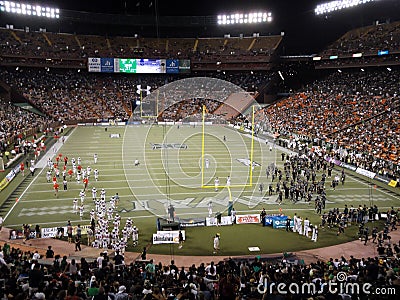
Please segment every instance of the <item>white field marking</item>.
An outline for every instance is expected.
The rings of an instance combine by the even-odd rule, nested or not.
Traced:
[[[128,185],[128,187],[132,195],[132,196],[136,198],[131,186],[128,182],[128,180],[126,170],[127,169],[125,166],[126,161],[124,158],[125,140],[127,129],[128,127],[126,126],[124,130],[122,142],[121,146],[121,150],[122,166],[125,178],[125,181]],[[146,161],[145,164],[146,166]],[[133,161],[132,163],[134,163]],[[146,167],[147,169],[147,166]]]
[[[160,197],[160,195],[165,196],[165,193],[149,194],[150,193],[140,194],[136,193],[135,198],[130,198],[134,201],[140,201],[144,200],[151,201],[158,201],[155,197]],[[72,201],[74,198],[67,197],[69,198],[59,198],[41,199],[37,199],[25,200],[24,203],[48,202],[51,201],[55,202],[62,201]],[[222,188],[219,192],[215,192],[212,188],[206,189],[200,194],[209,197],[216,194],[221,195],[227,194]],[[361,199],[364,199],[366,195],[353,195],[351,199],[349,197],[349,202],[356,202],[365,201]],[[255,190],[242,191],[239,197],[245,197],[254,196]],[[176,196],[182,195],[187,196],[189,192],[176,192],[171,195]],[[84,203],[94,203],[91,197],[87,196]],[[172,196],[172,200],[177,201],[182,201],[186,199],[175,199]],[[263,197],[277,197],[277,195],[272,195],[270,196],[266,195]],[[384,196],[376,196],[376,199],[380,200]],[[339,199],[339,197],[332,197],[333,201]],[[124,198],[133,197],[129,195],[127,196],[123,196]],[[140,195],[140,200],[136,198]],[[360,199],[356,199],[353,197],[359,197]],[[78,196],[76,198],[80,199]]]
[[[385,191],[385,189],[384,187],[382,191],[382,189],[376,190],[375,189],[375,193],[377,191],[382,193],[395,199],[399,200],[400,198],[398,195],[395,196]],[[357,182],[361,184],[372,188],[372,186],[361,181],[354,176],[350,174],[347,175],[354,178],[353,179]]]
[[[158,215],[153,214],[155,215],[145,215],[133,216],[125,217],[121,216],[121,219],[126,219],[130,218],[134,220],[134,219],[138,219],[153,218]],[[260,210],[258,209],[256,210],[240,210],[235,212],[238,214],[244,214],[242,213],[250,214],[255,213],[259,214]],[[315,209],[311,208],[287,208],[286,211],[315,211]],[[207,213],[208,215],[208,209],[205,213],[205,211],[200,212],[186,213],[182,214],[182,216],[191,215],[199,215],[203,218]],[[71,220],[71,223],[78,223],[82,224],[82,222],[90,222],[90,219],[85,219],[81,220]],[[61,224],[61,222],[50,222],[42,223],[42,222],[39,224],[44,225],[54,225]],[[275,209],[267,209],[264,211],[271,212],[275,212],[279,211],[279,208]],[[10,224],[7,226],[13,227],[22,226],[22,224]],[[392,207],[380,207],[380,209],[389,209]],[[67,222],[62,222],[63,224]]]
[[[100,186],[105,183],[113,183],[136,182],[143,182],[143,179],[129,179],[125,180],[112,180],[108,181],[102,180],[89,183],[89,188],[87,191],[88,195],[87,196],[91,195],[91,187],[96,186]],[[175,188],[187,188],[191,189],[200,188],[196,179],[197,178],[183,177],[174,177],[174,179],[181,180],[187,180],[186,184],[189,186],[172,184],[168,186],[172,186]],[[135,186],[135,190],[139,189],[160,188],[165,188],[167,185],[161,184],[153,185],[145,185]],[[359,187],[349,187],[347,188],[341,188],[335,191],[337,192],[359,190],[365,190],[365,188]],[[70,186],[67,191],[81,191],[83,188],[70,187],[73,185],[83,185],[82,183],[68,182]],[[47,186],[52,188],[52,183],[44,182],[46,183],[36,183],[35,186],[40,187]],[[350,196],[348,195],[338,195],[333,192],[329,194],[329,197],[342,196]],[[153,178],[153,181],[165,181],[165,178]],[[29,193],[41,192],[45,192],[50,190],[38,190],[34,191],[29,191]],[[115,189],[119,187],[109,187],[104,189]],[[233,188],[235,188],[235,181],[231,182]],[[214,184],[210,182],[209,186],[213,186]],[[124,187],[120,187],[122,189],[126,189],[125,185]],[[252,186],[256,186],[255,182]],[[377,193],[382,191],[374,191]],[[175,173],[170,173],[171,176]],[[368,195],[366,194],[362,194],[363,196]],[[61,193],[64,190],[60,190]],[[219,176],[223,179],[224,177]],[[238,172],[234,172],[237,174]]]

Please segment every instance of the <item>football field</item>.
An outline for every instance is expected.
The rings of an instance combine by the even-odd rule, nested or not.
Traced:
[[[232,201],[237,214],[259,213],[263,207],[270,213],[282,213],[292,216],[295,212],[303,218],[307,217],[315,224],[319,224],[321,218],[315,213],[313,203],[283,201],[282,205],[278,205],[276,194],[268,196],[267,189],[272,177],[266,178],[266,167],[272,164],[282,167],[281,150],[255,138],[252,143],[251,136],[223,126],[200,126],[134,125],[122,127],[99,127],[84,126],[74,128],[66,138],[65,144],[59,142],[48,153],[54,162],[57,155],[68,156],[67,171],[70,167],[71,158],[80,159],[83,168],[99,169],[98,182],[91,174],[85,197],[83,218],[73,211],[73,201],[84,188],[83,183],[67,176],[67,190],[63,190],[62,175],[58,181],[61,186],[57,196],[54,192],[53,183],[46,180],[46,157],[40,162],[33,181],[21,194],[18,200],[6,216],[5,226],[19,228],[25,223],[38,224],[43,227],[65,226],[68,219],[75,225],[80,224],[88,225],[90,221],[89,211],[95,207],[90,190],[95,186],[99,194],[104,187],[107,201],[118,192],[120,201],[116,211],[122,216],[122,225],[128,217],[132,218],[140,230],[140,242],[137,249],[150,243],[152,233],[156,233],[156,217],[167,217],[170,204],[175,208],[176,218],[204,218],[209,215],[209,206],[211,202],[213,214],[219,212],[227,216],[228,202]],[[193,255],[210,254],[211,236],[217,232],[222,234],[221,255],[248,254],[248,246],[259,246],[263,253],[271,253],[319,247],[344,242],[355,238],[356,225],[338,238],[334,229],[321,232],[318,243],[312,243],[306,238],[293,234],[285,235],[282,230],[265,228],[259,224],[216,227],[186,228],[187,241],[180,253]],[[382,212],[392,206],[398,206],[399,195],[348,174],[345,185],[338,187],[335,192],[327,186],[327,209],[335,207],[343,209],[344,204],[355,206],[376,204]],[[168,253],[172,247],[164,245],[156,245],[150,250],[159,253]],[[262,193],[258,190],[261,183],[266,187]],[[231,179],[230,188],[226,187],[228,175]],[[215,190],[215,180],[218,176],[219,186]],[[98,155],[98,162],[94,164],[94,154]],[[134,161],[139,160],[139,165],[135,166]]]

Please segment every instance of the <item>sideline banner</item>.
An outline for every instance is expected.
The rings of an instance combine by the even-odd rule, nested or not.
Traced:
[[[372,179],[375,177],[376,173],[360,168],[357,168],[355,172],[357,173],[365,176]]]
[[[41,228],[41,238],[55,238],[60,231],[62,232],[64,237],[67,237],[67,226],[62,226],[58,227],[55,227]],[[87,229],[90,228],[90,225],[81,225],[81,233],[82,235],[86,235],[87,233]],[[77,231],[77,227],[75,224],[73,227],[73,235],[76,235]]]
[[[236,224],[245,224],[260,223],[260,215],[256,214],[251,214],[253,215],[236,215]]]
[[[286,224],[288,217],[289,216],[274,216],[272,219],[272,225],[274,229],[286,228]],[[294,222],[292,219],[290,222],[290,227],[292,227],[294,226]]]
[[[181,227],[199,227],[206,226],[206,224],[205,219],[180,219],[180,221],[179,223]]]
[[[217,226],[217,218],[213,217],[206,217],[206,226]],[[230,216],[222,216],[221,219],[221,224],[218,225],[232,225],[232,220]]]
[[[157,231],[157,233],[153,234],[153,244],[166,244],[179,243],[179,231]],[[186,239],[184,230],[181,230],[183,237],[184,241]]]

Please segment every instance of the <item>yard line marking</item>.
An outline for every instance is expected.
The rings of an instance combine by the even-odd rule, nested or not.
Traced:
[[[23,197],[30,187],[37,179],[42,172],[43,172],[44,168],[43,167],[40,171],[30,183],[25,189],[19,197],[18,196],[19,200],[18,202],[16,201],[7,213],[4,218],[5,221],[7,218],[13,210],[17,204],[21,201],[22,197]],[[76,126],[72,132],[71,132],[70,136],[74,133],[77,127]],[[59,149],[61,149],[64,144],[62,144]],[[47,150],[50,151],[50,150],[51,149]],[[42,160],[44,158],[43,156]]]

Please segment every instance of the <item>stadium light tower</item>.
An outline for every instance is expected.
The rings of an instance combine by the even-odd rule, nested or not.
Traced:
[[[271,12],[263,11],[258,11],[260,12],[242,13],[238,13],[240,12],[228,14],[221,14],[217,16],[217,24],[223,26],[225,25],[244,24],[269,23],[272,22],[272,14]]]
[[[332,1],[324,3],[317,5],[314,11],[316,15],[319,15],[329,13],[348,8],[364,4],[375,1],[377,0],[335,0],[337,1]]]
[[[12,1],[0,1],[0,11],[3,12],[21,15],[34,16],[39,17],[52,18],[60,18],[60,9],[56,8],[25,3],[16,2]]]

